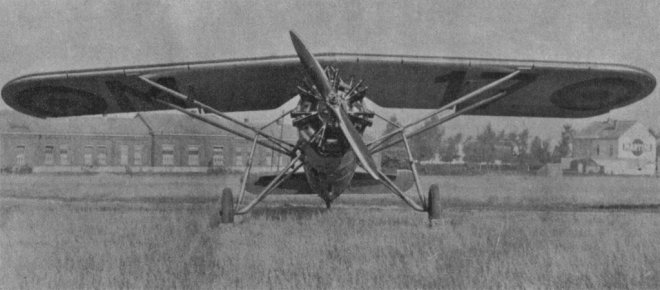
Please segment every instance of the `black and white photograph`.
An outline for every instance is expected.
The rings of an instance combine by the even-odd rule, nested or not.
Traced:
[[[0,19],[0,289],[660,289],[660,103],[656,75],[660,74],[660,1],[447,0],[381,1],[318,0],[235,1],[225,0],[1,0]]]

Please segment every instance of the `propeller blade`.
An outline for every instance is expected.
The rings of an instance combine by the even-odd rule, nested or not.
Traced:
[[[309,51],[305,46],[298,36],[292,31],[290,31],[290,34],[293,45],[300,60],[317,89],[325,100],[332,90],[331,85],[329,81],[325,72],[319,63]]]
[[[376,180],[380,180],[377,169],[377,166],[363,140],[361,135],[357,131],[342,106],[330,106],[337,117],[341,129],[354,152],[369,174]]]

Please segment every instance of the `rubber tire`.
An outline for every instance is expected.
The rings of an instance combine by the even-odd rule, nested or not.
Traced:
[[[429,220],[433,220],[440,219],[442,214],[442,209],[440,199],[440,195],[439,186],[436,184],[432,184],[429,189],[428,196],[428,214]]]
[[[221,201],[221,205],[220,216],[222,224],[229,224],[234,222],[234,209],[233,194],[231,188],[224,188],[222,192]]]

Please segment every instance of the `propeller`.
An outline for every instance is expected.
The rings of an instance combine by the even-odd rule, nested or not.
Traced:
[[[368,149],[363,141],[361,136],[354,127],[343,107],[344,106],[330,106],[335,114],[337,115],[340,127],[354,152],[368,173],[376,180],[380,180],[377,170],[377,165],[369,153]]]
[[[290,31],[290,35],[293,43],[293,45],[300,60],[306,69],[307,73],[311,78],[316,88],[324,99],[328,100],[327,99],[332,90],[331,84],[326,75],[322,67],[314,57],[305,46],[298,36],[292,31]]]
[[[334,77],[335,85],[332,85],[325,72],[319,63],[309,51],[294,31],[290,31],[292,42],[297,54],[307,73],[322,97],[325,106],[329,107],[338,121],[341,130],[358,159],[369,174],[376,180],[380,180],[378,173],[376,164],[369,152],[360,134],[357,132],[337,94],[337,76]]]

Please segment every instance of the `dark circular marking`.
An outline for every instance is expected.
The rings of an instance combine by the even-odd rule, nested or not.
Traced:
[[[639,83],[631,80],[620,78],[598,78],[577,83],[570,85],[556,91],[551,95],[550,99],[553,104],[561,108],[570,110],[581,111],[599,110],[616,107],[625,103],[636,97],[640,93],[642,89]]]
[[[106,112],[107,108],[107,104],[103,98],[88,92],[68,87],[58,86],[41,86],[23,90],[17,94],[16,102],[22,107],[32,112],[37,115],[45,117],[54,117],[101,114]]]

